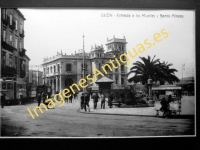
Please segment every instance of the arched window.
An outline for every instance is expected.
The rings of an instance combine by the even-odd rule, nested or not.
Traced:
[[[60,72],[60,65],[58,63],[57,67],[57,71]]]
[[[116,63],[115,65],[117,68],[116,67],[115,72],[118,72],[118,66]]]
[[[50,67],[50,73],[52,73],[52,67]]]
[[[124,78],[121,78],[121,84],[124,84]]]
[[[118,77],[116,75],[115,79],[117,85],[118,83]]]
[[[49,68],[47,68],[47,74],[49,74]]]
[[[72,69],[71,66],[72,68],[71,64],[66,64],[66,71],[72,71]]]
[[[56,72],[56,66],[54,66],[54,72]]]

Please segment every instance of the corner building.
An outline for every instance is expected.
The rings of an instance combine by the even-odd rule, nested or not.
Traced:
[[[2,90],[6,93],[8,99],[16,99],[16,97],[19,92],[19,91],[23,93],[24,96],[26,96],[26,88],[28,83],[28,79],[29,63],[30,59],[26,54],[26,50],[24,47],[24,39],[25,35],[24,30],[24,21],[26,20],[23,14],[17,9],[8,9],[2,8],[1,11],[1,64],[1,78],[4,79],[5,83],[2,83]],[[13,84],[12,80],[15,80],[14,85]],[[9,82],[6,81],[11,81]]]
[[[115,69],[109,62],[112,58],[114,61],[116,56],[118,59],[121,54],[126,53],[126,45],[127,43],[125,37],[123,39],[115,38],[113,35],[113,39],[108,39],[107,37],[106,50],[104,50],[103,45],[99,46],[95,45],[90,47],[92,48],[91,49],[89,53],[85,53],[85,78],[88,74],[92,75],[89,77],[94,77],[93,67],[94,68],[96,68],[100,71],[107,77],[115,81],[116,82],[112,84],[111,88],[114,89],[123,89],[128,86],[127,85],[127,68],[125,63],[121,63],[120,67],[115,60],[114,62],[115,66],[119,66]],[[57,55],[54,56],[49,58],[44,58],[42,66],[43,66],[43,72],[44,70],[43,79],[44,84],[50,85],[52,87],[52,91],[53,95],[57,90],[61,92],[64,88],[68,88],[74,83],[78,84],[79,80],[84,77],[83,76],[83,54],[81,53],[77,53],[69,55],[65,54],[64,55],[61,49],[61,52],[57,52]],[[102,66],[106,64],[107,64],[111,65],[112,71],[105,67],[108,73],[106,75],[104,71],[103,72]],[[94,82],[93,84],[89,84],[92,81],[88,81],[88,85],[91,86],[96,86],[98,85]],[[97,76],[97,80],[101,78],[102,77],[100,74]],[[80,86],[80,90],[82,91],[82,89]],[[73,88],[76,89],[76,87]]]

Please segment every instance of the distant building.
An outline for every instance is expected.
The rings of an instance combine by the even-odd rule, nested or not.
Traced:
[[[29,84],[33,86],[31,87],[35,87],[39,85],[43,85],[43,81],[42,76],[43,76],[43,72],[42,72],[38,70],[31,70],[33,69],[29,70]]]
[[[44,72],[43,79],[44,82],[52,87],[52,92],[55,93],[56,91],[60,91],[64,89],[65,88],[67,88],[74,83],[78,83],[81,78],[83,78],[83,54],[81,53],[77,53],[69,55],[65,54],[64,55],[61,50],[61,52],[57,52],[57,55],[49,58],[44,58],[43,65]],[[107,43],[106,44],[107,50],[105,51],[103,47],[103,45],[99,46],[96,45],[91,47],[91,51],[89,53],[85,53],[85,76],[89,75],[90,74],[92,78],[94,74],[93,69],[94,68],[96,68],[101,71],[103,71],[101,67],[105,64],[109,64],[109,60],[114,58],[114,56],[119,57],[121,53],[126,53],[126,45],[127,43],[125,37],[122,39],[120,39],[113,37],[113,39],[107,39]],[[127,67],[123,64],[114,70],[113,66],[111,71],[110,72],[108,68],[105,69],[109,72],[105,76],[115,81],[110,88],[115,89],[123,89],[128,85],[126,73],[127,75]],[[96,86],[98,85],[94,82],[91,86]],[[99,75],[98,76],[97,80],[101,78],[103,76]],[[118,66],[117,64],[114,65]]]

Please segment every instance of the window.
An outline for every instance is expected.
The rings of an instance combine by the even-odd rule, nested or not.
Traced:
[[[12,67],[12,55],[9,55],[9,67]]]
[[[121,71],[124,71],[124,65],[121,65]]]
[[[59,73],[60,71],[60,65],[58,63],[57,70]]]
[[[10,25],[12,25],[12,15],[10,13]]]
[[[13,84],[11,83],[7,83],[7,89],[9,90],[13,89]]]
[[[99,71],[101,68],[101,63],[99,63]]]
[[[124,78],[121,78],[121,84],[124,84]]]
[[[52,73],[52,67],[50,67],[50,73]]]
[[[18,42],[17,38],[15,38],[15,47],[17,50],[17,42]]]
[[[71,71],[72,69],[71,68],[71,64],[67,64],[66,67],[66,71]]]
[[[20,51],[22,51],[22,42],[20,40]]]
[[[116,84],[118,84],[118,77],[115,77]]]
[[[10,33],[10,39],[9,40],[11,44],[12,41],[12,35]]]
[[[115,72],[118,72],[118,68],[117,69],[116,67]],[[116,63],[115,66],[118,66]]]
[[[7,31],[3,30],[3,41],[6,41],[6,32]]]
[[[3,9],[3,20],[7,19],[6,18],[6,11],[7,10]]]
[[[54,66],[54,72],[56,72],[56,66]]]
[[[18,21],[16,19],[15,23],[16,23],[15,27],[17,28],[15,28],[17,31],[18,25]]]
[[[20,32],[22,35],[22,24],[20,24]]]
[[[2,57],[2,65],[5,66],[6,62],[6,54],[7,53],[3,52]]]
[[[47,74],[49,74],[49,68],[47,68]]]

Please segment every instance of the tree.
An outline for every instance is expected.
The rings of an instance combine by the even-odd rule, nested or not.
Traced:
[[[127,74],[129,75],[133,73],[135,75],[127,80],[130,82],[134,81],[135,83],[140,82],[142,82],[142,84],[146,84],[149,77],[155,82],[160,81],[161,84],[163,84],[166,82],[170,83],[171,84],[174,82],[179,82],[179,79],[175,76],[174,72],[177,72],[177,70],[172,68],[169,68],[174,64],[168,64],[168,62],[165,63],[165,61],[161,63],[159,59],[154,60],[155,56],[155,54],[152,60],[150,56],[147,57],[149,58],[142,57],[138,57],[143,61],[135,61],[137,62],[133,63],[133,67],[130,68],[130,72]]]

